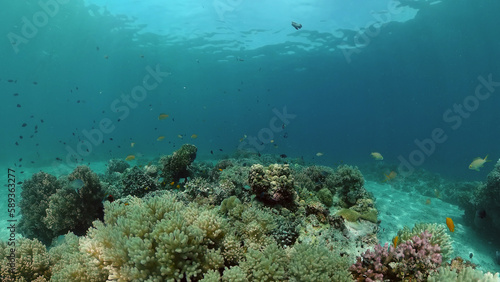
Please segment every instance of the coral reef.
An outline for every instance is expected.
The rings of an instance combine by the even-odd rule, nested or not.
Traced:
[[[499,273],[493,274],[489,272],[484,274],[482,271],[476,270],[471,267],[467,267],[460,271],[455,270],[457,269],[452,269],[448,266],[440,267],[437,272],[430,274],[427,281],[430,282],[446,282],[465,281],[470,282],[474,281],[481,282],[498,282],[500,278]]]
[[[429,239],[431,244],[438,244],[441,250],[442,260],[445,261],[451,258],[452,252],[453,254],[452,240],[450,236],[447,232],[447,228],[443,225],[434,223],[435,224],[425,223],[417,223],[410,231],[409,227],[405,226],[400,230],[399,230],[397,234],[401,242],[409,240],[413,237],[420,234],[425,231],[429,232],[433,236]]]
[[[196,157],[197,147],[193,145],[189,144],[183,144],[179,150],[175,151],[172,155],[164,156],[160,158],[159,162],[161,169],[161,176],[164,178],[166,183],[174,182],[178,182],[182,178],[186,178],[190,175],[189,171],[189,167]]]
[[[357,262],[350,267],[351,271],[355,279],[388,280],[394,281],[406,279],[414,279],[417,281],[424,281],[430,273],[435,272],[441,264],[442,260],[440,248],[438,244],[431,244],[429,239],[433,236],[425,230],[422,234],[413,237],[409,240],[400,244],[395,248],[392,246],[388,247],[387,242],[384,246],[376,245],[373,251],[367,250],[361,257],[357,257]]]
[[[104,193],[102,190],[98,176],[86,166],[78,166],[66,179],[61,178],[64,188],[58,190],[48,198],[48,204],[49,204],[42,222],[57,235],[61,235],[70,231],[78,235],[84,235],[95,219],[102,219],[103,215],[103,206],[102,201],[104,197]],[[81,186],[75,188],[74,183],[79,182]]]
[[[86,166],[79,166],[68,176],[57,179],[53,176],[42,172],[36,174],[24,183],[20,204],[21,212],[23,216],[20,223],[20,230],[22,234],[28,238],[36,238],[48,245],[55,236],[61,235],[71,231],[78,235],[83,235],[91,225],[93,220],[102,218],[103,214],[102,200],[104,196],[98,176],[94,173]]]
[[[122,159],[112,159],[108,161],[107,167],[106,174],[111,174],[115,172],[122,173],[128,168],[131,166],[124,160]]]
[[[259,164],[255,164],[251,168],[248,181],[253,192],[258,198],[267,203],[278,204],[285,206],[293,206],[296,195],[294,188],[294,179],[290,172],[289,164],[282,165],[274,164],[266,168]]]
[[[204,210],[193,204],[186,206],[176,200],[173,195],[166,193],[151,193],[143,198],[130,197],[105,204],[105,212],[104,222],[94,221],[94,227],[89,230],[87,237],[91,242],[85,250],[106,267],[109,272],[108,279],[114,279],[124,281],[154,280],[158,281],[175,280],[189,280],[200,279],[205,272],[223,267],[224,261],[220,250],[226,230],[225,220],[218,216],[214,210]]]
[[[497,237],[500,230],[500,204],[500,159],[487,177],[487,181],[478,185],[471,193],[468,193],[461,198],[461,207],[464,208],[465,212],[464,218],[467,223],[481,231],[482,234],[495,238]]]
[[[364,180],[363,176],[357,167],[353,167],[348,165],[340,165],[335,171],[335,173],[331,176],[331,180],[329,181],[330,189],[337,193],[338,196],[343,203],[341,205],[347,208],[354,206],[359,199],[372,198],[368,193],[364,187]]]
[[[19,238],[16,242],[16,246],[11,246],[4,242],[0,242],[0,258],[2,259],[0,265],[0,273],[1,281],[5,282],[24,281],[49,281],[51,276],[50,261],[49,255],[44,245],[36,239]],[[15,272],[10,271],[12,266],[10,259],[11,254],[15,257],[15,261],[14,265],[16,270]],[[15,253],[10,253],[13,247],[15,247]]]
[[[125,196],[129,195],[133,196],[142,197],[146,195],[147,193],[158,190],[158,187],[155,179],[150,176],[144,171],[135,165],[132,169],[127,169],[123,174],[121,178],[122,186],[121,192],[121,196]]]
[[[43,242],[45,244],[50,244],[53,237],[56,236],[56,232],[50,229],[44,224],[40,224],[46,215],[46,210],[49,206],[49,197],[62,187],[61,183],[57,181],[56,177],[43,172],[39,172],[34,175],[23,183],[23,188],[21,192],[21,200],[19,205],[21,210],[22,217],[19,226],[19,231],[26,237],[31,239],[36,238]]]

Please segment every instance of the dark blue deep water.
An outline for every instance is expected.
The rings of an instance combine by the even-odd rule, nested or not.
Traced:
[[[1,35],[2,64],[0,70],[2,140],[0,154],[3,166],[43,167],[64,164],[71,168],[77,164],[135,155],[138,161],[151,159],[171,153],[186,142],[198,146],[198,159],[216,159],[243,153],[285,154],[290,158],[302,158],[308,163],[331,165],[341,162],[361,165],[372,160],[369,153],[376,151],[384,155],[384,162],[400,166],[400,174],[415,168],[424,168],[451,178],[482,180],[494,165],[488,162],[480,172],[467,169],[473,158],[486,156],[495,161],[499,158],[500,46],[499,1],[372,1],[369,5],[362,1],[282,1],[256,3],[252,1],[60,1],[12,1],[2,4]],[[292,20],[303,25],[298,31],[291,26]],[[165,120],[157,119],[161,113],[170,115]]]

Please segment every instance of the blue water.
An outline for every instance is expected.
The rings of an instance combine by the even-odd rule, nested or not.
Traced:
[[[498,85],[482,89],[482,100],[475,98],[475,89],[482,84],[478,77],[500,82],[498,19],[495,12],[499,3],[490,0],[479,4],[472,1],[415,2],[412,6],[396,6],[396,1],[375,1],[367,7],[364,2],[324,1],[275,1],[271,4],[259,4],[248,1],[177,1],[171,3],[123,1],[118,5],[110,1],[73,1],[48,8],[54,15],[41,17],[42,7],[29,1],[4,4],[10,12],[2,21],[3,66],[0,71],[2,95],[2,163],[6,166],[22,163],[28,166],[52,165],[58,157],[71,166],[76,159],[84,163],[132,154],[153,157],[172,152],[184,142],[194,143],[199,149],[199,158],[221,157],[236,151],[244,135],[260,137],[258,152],[277,153],[325,164],[341,161],[355,164],[369,161],[371,151],[381,152],[387,162],[400,164],[402,157],[416,167],[421,167],[458,179],[484,179],[488,170],[478,171],[467,170],[474,157],[498,158]],[[166,75],[149,91],[126,105],[120,95],[130,96],[136,86],[142,87],[148,73],[147,68],[157,68]],[[415,140],[428,140],[436,128],[442,129],[441,143],[428,144],[427,153],[416,145]],[[281,111],[285,108],[294,119],[276,122],[274,130],[269,131],[276,110]],[[111,129],[95,133],[103,119]],[[465,103],[464,113],[456,112],[452,107]],[[304,28],[295,31],[290,21],[300,22]],[[167,120],[157,120],[159,113],[170,114]],[[160,136],[166,136],[162,142],[155,141]],[[36,28],[30,30],[26,20]]]

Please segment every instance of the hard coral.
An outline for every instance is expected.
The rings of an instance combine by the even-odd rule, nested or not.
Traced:
[[[183,144],[180,149],[176,151],[171,155],[162,157],[159,162],[162,171],[161,176],[164,177],[167,183],[171,181],[178,182],[181,178],[185,178],[190,176],[189,171],[189,167],[196,157],[197,147],[193,145],[189,144]]]
[[[387,242],[384,246],[376,245],[373,251],[367,250],[361,257],[357,257],[357,262],[350,267],[353,276],[359,281],[374,281],[387,280],[394,281],[406,279],[414,279],[417,281],[424,281],[430,273],[435,272],[441,264],[442,260],[439,245],[430,243],[431,234],[425,231],[421,234],[413,237],[409,240],[400,244],[395,249],[392,245],[389,248]]]
[[[287,206],[293,206],[296,195],[294,188],[294,179],[290,172],[289,165],[287,164],[283,165],[273,164],[266,168],[259,164],[257,164],[252,166],[249,176],[249,183],[253,193],[259,198],[265,202],[273,204],[279,204]]]
[[[364,187],[364,180],[363,176],[357,167],[354,167],[346,165],[340,165],[335,171],[333,175],[329,176],[328,183],[331,186],[334,186],[329,188],[336,191],[338,196],[343,202],[345,207],[350,207],[356,204],[359,199],[370,198],[369,194]]]

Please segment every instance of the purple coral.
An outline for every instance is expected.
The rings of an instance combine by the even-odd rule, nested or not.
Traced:
[[[396,249],[392,246],[388,247],[387,242],[384,246],[376,245],[373,251],[367,250],[361,257],[357,257],[357,262],[350,267],[350,270],[358,281],[378,281],[385,280],[398,281],[407,278],[412,278],[418,281],[424,281],[429,274],[435,271],[440,266],[442,261],[441,250],[438,244],[431,245],[430,240],[432,234],[426,231],[421,234],[413,237],[409,240],[400,244]]]

